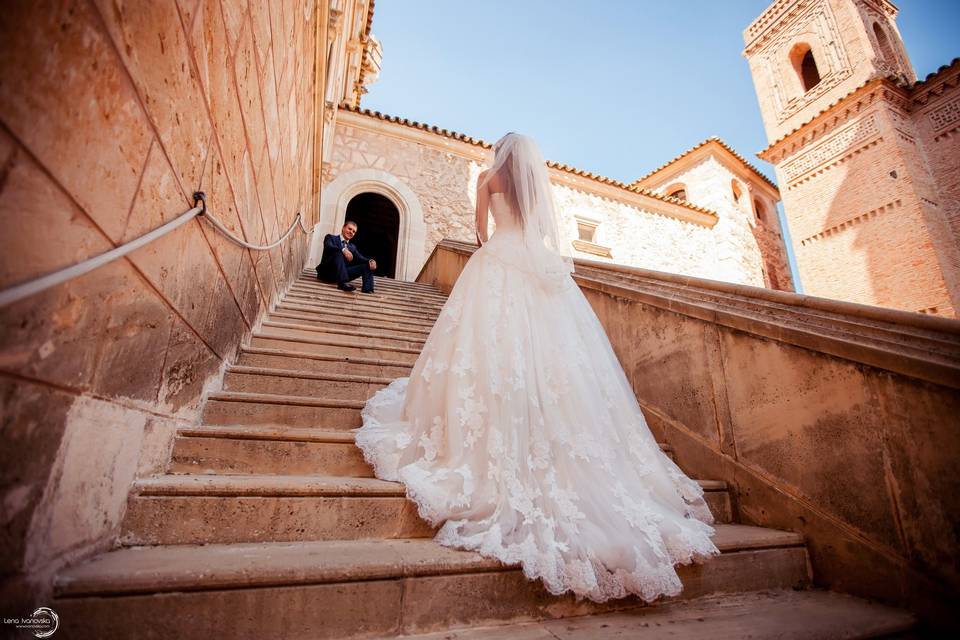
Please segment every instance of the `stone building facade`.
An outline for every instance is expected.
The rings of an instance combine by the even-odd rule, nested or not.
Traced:
[[[361,72],[346,59],[327,58],[363,35],[372,0],[253,2],[242,0],[183,0],[176,2],[9,2],[0,17],[0,289],[16,285],[103,253],[169,222],[193,206],[192,192],[205,190],[211,211],[234,233],[255,244],[268,243],[294,224],[299,211],[311,218],[318,211],[321,104],[348,100]],[[177,429],[195,424],[204,389],[218,381],[240,345],[303,267],[309,245],[298,231],[285,244],[265,252],[240,248],[197,217],[159,240],[76,279],[0,308],[0,409],[4,442],[0,448],[1,600],[8,605],[50,582],[49,577],[65,564],[113,544],[133,482],[164,470]],[[357,17],[352,32],[328,23],[328,9]],[[325,89],[328,74],[341,80]]]
[[[578,257],[759,286],[793,289],[776,210],[779,194],[776,186],[720,140],[711,138],[630,185],[555,162],[548,163],[564,231]],[[492,158],[491,144],[465,135],[345,105],[339,112],[331,149],[324,166],[320,218],[310,259],[319,260],[322,235],[340,229],[353,198],[370,193],[379,194],[396,209],[395,229],[385,230],[362,224],[358,239],[362,244],[365,225],[369,234],[396,234],[396,277],[414,279],[435,245],[444,238],[474,242],[475,185],[479,174]],[[682,183],[686,190],[680,195],[671,186]]]
[[[775,165],[794,244],[800,277],[806,291],[815,295],[945,316],[956,316],[960,303],[960,187],[960,60],[918,83],[896,25],[897,8],[885,0],[777,0],[746,29],[744,54],[749,61],[770,145],[758,155]]]

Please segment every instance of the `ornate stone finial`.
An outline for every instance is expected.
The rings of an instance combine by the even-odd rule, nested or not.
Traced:
[[[328,161],[321,162],[321,170],[320,174],[321,180],[321,184],[326,184],[332,181],[333,175],[333,163]]]

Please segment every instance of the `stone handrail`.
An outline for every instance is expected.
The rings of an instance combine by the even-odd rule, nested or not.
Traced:
[[[606,329],[654,433],[672,446],[680,463],[691,475],[725,480],[733,487],[740,521],[801,532],[807,537],[816,580],[823,586],[906,605],[941,620],[960,590],[960,511],[954,506],[959,485],[955,462],[960,451],[960,321],[623,266],[577,260],[575,278]],[[449,291],[476,246],[446,239],[436,247],[417,278]]]

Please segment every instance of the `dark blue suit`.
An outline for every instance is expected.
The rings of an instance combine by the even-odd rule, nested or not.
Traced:
[[[362,276],[362,291],[373,291],[373,274],[369,266],[369,259],[362,255],[353,243],[348,242],[344,244],[340,234],[327,234],[324,239],[324,247],[321,261],[316,268],[318,280],[340,284],[344,284],[357,277]],[[348,262],[342,252],[345,247],[355,256],[352,261]]]

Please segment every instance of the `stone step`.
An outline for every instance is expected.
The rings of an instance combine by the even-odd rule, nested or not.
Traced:
[[[636,607],[629,610],[564,619],[492,626],[475,627],[403,636],[404,640],[580,640],[641,638],[648,640],[838,640],[904,637],[916,628],[916,618],[907,612],[839,593],[815,590],[769,590],[672,601],[649,607]]]
[[[377,391],[392,382],[391,378],[350,374],[322,373],[305,370],[289,370],[273,368],[234,366],[225,373],[223,386],[224,390],[299,396],[337,398],[343,400],[367,400]]]
[[[400,347],[373,345],[344,337],[332,338],[311,338],[279,335],[272,332],[257,332],[251,338],[249,347],[298,352],[303,352],[319,355],[349,357],[353,359],[365,359],[388,360],[412,366],[415,362],[420,350]]]
[[[365,461],[352,432],[277,426],[217,426],[210,425],[180,429],[174,443],[168,473],[216,474],[279,474],[302,475],[319,474],[335,476],[373,477],[373,470]]]
[[[294,305],[300,310],[310,310],[320,312],[338,311],[358,317],[426,323],[432,325],[437,319],[439,312],[435,310],[419,307],[415,308],[397,308],[387,305],[382,305],[358,303],[350,299],[344,300],[331,300],[326,298],[293,296],[285,296],[281,301],[282,306]]]
[[[290,336],[308,338],[337,339],[351,344],[356,343],[368,344],[378,346],[387,346],[402,347],[412,349],[421,349],[426,339],[421,336],[416,337],[386,331],[363,328],[342,324],[319,326],[291,321],[282,322],[273,320],[264,320],[261,331],[268,332],[272,335]]]
[[[344,373],[395,378],[409,375],[412,364],[390,359],[367,358],[339,355],[325,355],[293,350],[264,348],[250,346],[241,348],[237,364],[245,366],[277,368],[295,370],[306,370],[331,373]]]
[[[372,469],[364,460],[361,450],[355,446],[353,432],[291,427],[247,425],[219,426],[209,425],[180,429],[174,443],[169,473],[274,474],[307,475],[314,474],[373,477]],[[728,521],[731,509],[729,493],[718,488],[711,491],[708,497],[719,521]],[[661,443],[661,448],[672,456],[669,446]]]
[[[360,299],[364,301],[376,301],[385,303],[425,305],[440,308],[447,301],[447,296],[420,293],[401,290],[389,290],[379,289],[372,293],[362,295]],[[333,286],[317,286],[294,283],[287,291],[320,296],[330,296],[336,299],[342,298],[345,293]],[[363,293],[359,291],[352,293]]]
[[[443,548],[428,538],[397,540],[185,545],[117,549],[63,571],[55,578],[53,607],[70,626],[69,636],[110,640],[130,637],[130,631],[149,620],[153,637],[186,639],[218,637],[245,640],[271,638],[276,640],[380,637],[473,625],[576,616],[633,606],[638,601],[630,599],[599,605],[570,597],[555,597],[524,577],[522,571],[474,553]],[[680,598],[695,598],[708,594],[809,587],[808,558],[800,534],[739,525],[719,525],[714,540],[724,553],[704,564],[677,568],[685,586]]]
[[[369,329],[424,339],[429,335],[432,325],[412,325],[385,320],[361,318],[348,314],[319,314],[278,309],[267,314],[265,319],[269,321],[295,323],[318,327],[350,326],[363,330]]]
[[[434,285],[427,283],[412,281],[407,281],[391,278],[379,276],[375,276],[375,287],[380,288],[384,287],[398,289],[406,291],[419,291],[441,295],[445,295],[443,291]],[[319,282],[314,271],[304,271],[295,281],[307,284],[329,284]]]
[[[136,481],[122,529],[124,544],[186,544],[224,542],[254,542],[341,539],[372,539],[432,536],[433,530],[418,517],[416,506],[406,499],[403,484],[366,477],[307,475],[245,474],[231,475],[206,474],[169,474]],[[726,484],[715,481],[700,481],[710,505],[721,521],[729,521]]]
[[[369,295],[365,294],[337,292],[337,296],[308,294],[296,291],[290,291],[283,295],[283,303],[321,306],[334,309],[348,310],[358,316],[365,317],[375,317],[379,313],[391,314],[429,320],[434,320],[441,310],[439,306],[435,306],[416,303],[402,303],[384,302],[372,299]]]
[[[350,308],[344,308],[340,305],[328,305],[317,301],[309,302],[296,302],[282,301],[277,305],[276,310],[318,315],[335,315],[349,319],[355,319],[360,315]],[[415,314],[407,312],[390,312],[380,308],[374,317],[379,321],[384,321],[401,324],[413,327],[430,329],[436,321],[436,314]],[[367,317],[365,313],[362,317]]]
[[[424,289],[417,289],[405,286],[395,286],[379,285],[375,284],[375,293],[369,294],[371,298],[396,299],[411,299],[421,301],[438,302],[442,305],[446,300],[448,296],[438,291],[432,291]],[[335,285],[313,281],[298,280],[291,284],[291,289],[295,288],[300,290],[323,293],[328,292],[339,294],[340,292]]]
[[[418,517],[416,505],[406,499],[402,484],[377,479],[339,476],[250,474],[240,475],[168,475],[136,481],[121,529],[121,542],[128,545],[157,544],[187,544],[321,540],[378,539],[430,537],[435,531]]]
[[[409,281],[382,276],[374,275],[375,286],[392,286],[426,291],[443,294],[443,291],[434,285],[429,283],[413,281]],[[318,283],[314,269],[303,269],[296,280],[311,283]]]
[[[282,425],[294,427],[325,428],[345,430],[361,426],[360,411],[366,401],[333,399],[243,392],[216,392],[209,395],[203,409],[202,423],[212,425]]]
[[[415,298],[422,300],[444,301],[449,297],[442,292],[413,287],[403,286],[382,285],[378,287],[375,282],[375,291],[368,295],[375,297]],[[339,289],[333,284],[306,280],[297,280],[291,283],[290,287],[319,292],[341,293]]]

